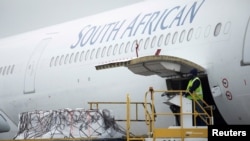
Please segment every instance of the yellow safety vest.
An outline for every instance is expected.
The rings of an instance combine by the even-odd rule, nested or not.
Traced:
[[[187,86],[187,89],[185,90],[189,91],[189,88],[192,87],[193,83],[195,80],[199,80],[200,82],[200,84],[198,88],[194,90],[193,94],[192,92],[193,97],[190,95],[187,96],[188,99],[192,100],[194,97],[196,100],[200,100],[203,99],[203,92],[201,82],[199,78],[200,77],[195,77],[194,79],[190,80]]]

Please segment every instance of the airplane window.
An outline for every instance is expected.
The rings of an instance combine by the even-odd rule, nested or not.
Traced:
[[[52,67],[52,65],[54,62],[54,57],[52,57],[50,63],[50,67]]]
[[[193,32],[193,28],[191,28],[188,33],[187,37],[187,41],[190,41],[192,38]]]
[[[215,28],[214,32],[214,36],[218,36],[220,32],[222,25],[221,23],[218,23]]]
[[[181,33],[179,40],[180,43],[182,43],[184,39],[186,34],[186,30],[183,30]]]
[[[96,57],[97,59],[100,55],[101,48],[99,47],[97,50],[96,55]]]
[[[62,63],[64,59],[64,55],[61,55],[61,56],[60,60],[59,65],[62,65]]]
[[[89,58],[90,50],[87,50],[87,52],[85,56],[85,60],[87,60]]]
[[[204,37],[207,38],[209,36],[211,28],[211,25],[208,25],[205,30]]]
[[[120,46],[119,53],[120,54],[121,54],[124,48],[124,44],[123,42]]]
[[[133,52],[135,50],[136,46],[137,40],[134,40],[131,48],[131,52]]]
[[[6,75],[8,75],[10,70],[10,67],[12,66],[8,66],[6,73]]]
[[[150,38],[148,37],[145,42],[144,47],[144,49],[147,49],[148,45],[150,41]]]
[[[77,52],[75,56],[75,58],[74,62],[76,63],[78,60],[79,56],[79,52]]]
[[[114,47],[113,54],[114,55],[116,55],[118,49],[118,45],[117,43]]]
[[[95,49],[92,49],[90,59],[92,60],[95,53]]]
[[[6,65],[3,70],[3,73],[1,74],[5,75],[6,67]]]
[[[6,73],[4,74],[8,75],[8,74],[9,69],[7,65],[6,68]]]
[[[106,53],[106,46],[105,46],[102,51],[102,53],[101,57],[104,57],[105,51]]]
[[[163,34],[161,34],[158,40],[157,46],[160,47],[162,45],[163,39]]]
[[[139,43],[137,44],[139,44],[138,48],[138,52],[140,49],[142,45],[143,47],[143,39],[140,39]]]
[[[80,57],[80,63],[83,59],[84,55],[84,51],[82,51]]]
[[[9,73],[13,74],[15,65],[12,65],[11,70],[11,72]],[[0,72],[1,74],[1,70]]]
[[[156,42],[156,36],[154,36],[151,42],[151,48],[153,48],[155,46]]]
[[[172,43],[173,44],[175,44],[178,37],[178,32],[175,32],[173,36]]]
[[[110,45],[108,49],[107,56],[110,56],[112,49],[112,45]]]
[[[126,54],[128,51],[130,46],[130,42],[128,41],[126,45],[125,52]]]
[[[171,33],[169,33],[166,35],[165,42],[166,47],[167,46],[169,42],[171,35]]]
[[[56,66],[58,64],[59,56],[57,56],[55,62],[54,66]]]
[[[64,64],[68,64],[67,63],[69,59],[69,54],[67,54],[65,58]]]
[[[196,36],[195,34],[196,39],[200,38],[201,30],[202,30],[201,27],[197,27],[199,28],[196,30]]]
[[[74,56],[74,53],[72,53],[70,57],[69,63],[71,64],[73,60]]]

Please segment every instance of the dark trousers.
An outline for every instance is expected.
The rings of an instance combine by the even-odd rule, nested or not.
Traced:
[[[195,107],[196,112],[198,112],[200,114],[204,114],[204,111],[202,110],[203,104],[204,103],[200,100],[195,101],[197,102],[191,101],[194,103],[193,105],[192,103],[193,107],[195,103]],[[198,115],[196,118],[196,126],[205,126],[206,124],[202,119],[202,118],[205,119],[204,116],[205,115]],[[200,104],[197,104],[198,103]],[[194,107],[193,108],[194,110]]]

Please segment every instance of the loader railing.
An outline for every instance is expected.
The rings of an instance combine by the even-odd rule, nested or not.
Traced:
[[[126,115],[124,119],[117,119],[116,117],[115,121],[124,122],[126,122],[126,139],[127,141],[134,140],[145,140],[145,137],[141,136],[133,135],[135,134],[131,133],[131,122],[144,122],[149,123],[152,121],[146,121],[152,119],[140,119],[139,117],[139,113],[145,112],[143,111],[139,111],[139,106],[143,106],[142,109],[143,110],[145,110],[147,106],[148,107],[154,107],[150,104],[152,103],[142,102],[131,102],[129,95],[127,93],[126,102],[88,102],[89,106],[90,104],[90,109],[99,109],[101,105],[115,105],[113,106],[125,105],[126,107]],[[131,112],[131,107],[133,106],[135,107],[133,112]],[[131,118],[131,115],[135,115],[135,118]],[[147,114],[151,114],[147,111],[146,112]]]
[[[190,115],[194,116],[194,123],[193,127],[196,127],[196,122],[195,117],[199,116],[204,121],[206,125],[212,125],[213,123],[213,108],[212,106],[207,104],[204,100],[201,100],[203,104],[203,106],[197,102],[197,100],[192,101],[194,106],[192,108],[193,112],[189,113],[181,113],[183,112],[178,113],[168,112],[164,113],[156,112],[154,108],[155,106],[155,96],[158,95],[163,94],[163,93],[167,95],[180,95],[180,108],[183,108],[182,107],[182,96],[186,93],[188,93],[186,90],[154,90],[151,86],[148,91],[145,94],[145,103],[151,103],[151,107],[152,111],[151,113],[147,112],[149,111],[146,106],[145,110],[145,113],[146,119],[151,119],[146,121],[150,122],[148,127],[148,131],[154,141],[157,138],[182,138],[183,141],[185,139],[183,138],[188,138],[195,137],[193,138],[202,137],[207,137],[207,129],[205,128],[184,128],[183,125],[183,116],[192,114]],[[175,116],[177,115],[181,116],[180,117],[180,126],[175,126],[178,128],[172,129],[167,128],[169,127],[163,128],[159,128],[155,127],[155,125],[156,117],[161,116]],[[194,109],[196,109],[194,103],[198,103],[196,104],[202,109],[202,113],[197,113],[199,112]],[[188,135],[189,131],[194,133],[199,133],[199,135]],[[191,95],[194,99],[194,95],[193,95],[189,93]],[[181,109],[179,110],[182,111]]]

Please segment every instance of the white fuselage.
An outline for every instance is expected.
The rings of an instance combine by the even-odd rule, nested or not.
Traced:
[[[221,93],[213,98],[227,124],[250,124],[250,114],[248,109],[250,98],[250,77],[249,54],[244,53],[249,50],[249,38],[245,38],[249,30],[247,30],[250,13],[250,1],[244,0],[237,1],[233,0],[195,0],[181,1],[149,1],[82,19],[24,34],[0,40],[0,110],[5,113],[12,122],[17,126],[19,113],[27,111],[82,107],[88,109],[88,101],[124,101],[129,93],[132,101],[143,101],[144,95],[150,86],[162,90],[167,89],[165,79],[156,75],[152,76],[142,76],[134,74],[125,67],[101,70],[96,70],[94,66],[111,62],[136,58],[135,43],[139,43],[138,56],[154,55],[157,49],[161,49],[160,54],[182,58],[198,64],[204,68],[208,77],[210,88],[218,87]],[[124,112],[125,109],[120,109],[116,112]]]

